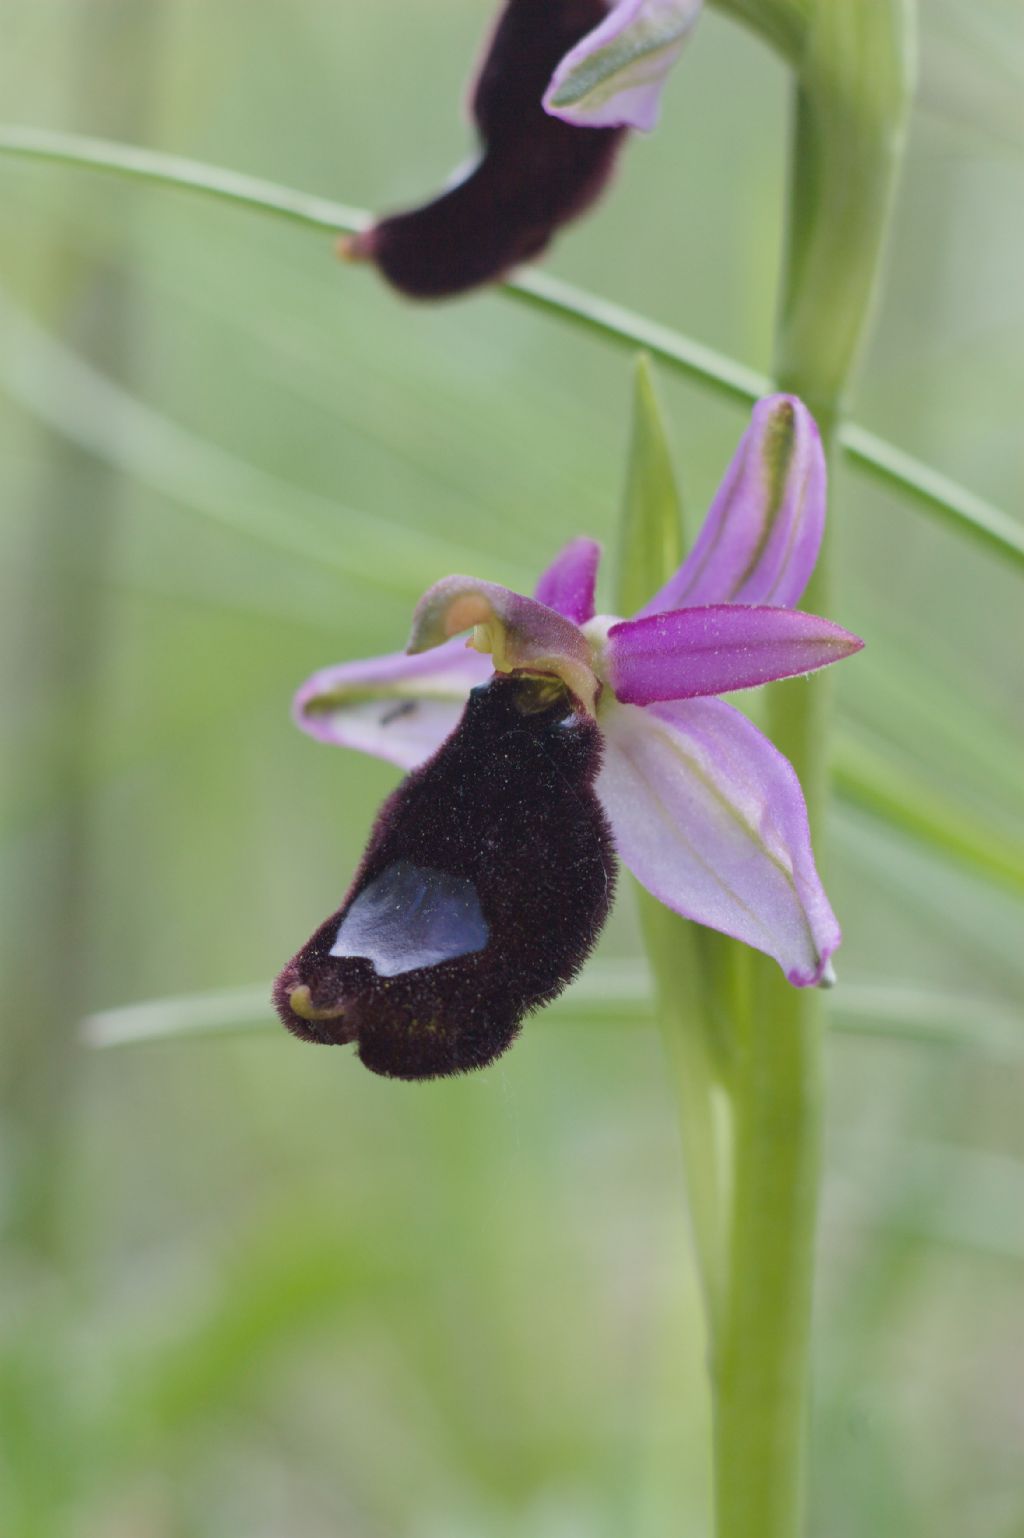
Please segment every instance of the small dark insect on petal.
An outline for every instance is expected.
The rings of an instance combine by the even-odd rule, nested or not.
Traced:
[[[417,706],[417,702],[413,700],[404,700],[390,707],[380,716],[380,725],[384,726],[415,713]]]
[[[284,969],[275,986],[274,1001],[287,1029],[305,1040],[330,1044],[356,1043],[363,1063],[377,1073],[404,1080],[457,1074],[489,1063],[512,1043],[526,1013],[555,997],[581,968],[606,918],[615,882],[609,830],[593,789],[602,751],[597,726],[557,680],[520,675],[498,676],[472,692],[461,724],[433,758],[406,778],[382,808],[347,899]]]
[[[472,108],[483,146],[482,158],[464,179],[435,200],[415,210],[386,218],[342,246],[349,257],[372,259],[393,285],[414,298],[446,297],[499,278],[516,265],[541,254],[557,228],[583,212],[598,197],[610,175],[624,130],[576,128],[548,115],[540,104],[555,67],[574,44],[606,18],[607,0],[508,0],[496,27],[473,93]]]

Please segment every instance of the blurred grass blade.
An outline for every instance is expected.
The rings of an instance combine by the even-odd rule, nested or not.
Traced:
[[[192,193],[204,194],[332,233],[354,233],[371,222],[368,213],[262,179],[189,159],[122,143],[19,125],[0,126],[0,151],[59,164],[71,164],[117,174],[140,182],[177,187]]]
[[[1024,1016],[999,999],[940,993],[907,984],[841,984],[827,999],[831,1027],[837,1033],[957,1049],[1010,1060],[1024,1060]],[[147,1001],[96,1013],[82,1022],[81,1031],[87,1046],[106,1048],[278,1030],[278,1023],[269,1001],[269,983]],[[582,977],[544,1013],[567,1023],[619,1022],[625,1028],[654,1024],[654,1002],[650,971],[646,961],[597,958],[587,968]]]
[[[95,1013],[82,1022],[81,1030],[86,1044],[98,1048],[143,1044],[193,1036],[216,1036],[279,1028],[270,1000],[270,983],[253,985],[147,1001]],[[647,965],[636,960],[595,960],[571,989],[545,1011],[566,1019],[598,1019],[638,1014],[643,1019],[654,1018]]]
[[[1020,522],[939,472],[858,425],[848,423],[840,429],[840,444],[849,460],[898,493],[911,493],[920,504],[960,533],[968,533],[995,553],[1008,557],[1016,564],[1024,566],[1024,527]]]
[[[735,401],[750,405],[774,390],[773,380],[695,341],[608,300],[594,296],[542,271],[531,271],[505,286],[508,295],[625,345],[639,345],[665,365]],[[1001,510],[917,459],[856,424],[842,423],[837,436],[840,448],[853,465],[919,505],[1015,566],[1024,569],[1024,526]]]
[[[397,1264],[385,1256],[381,1246],[359,1241],[351,1232],[334,1233],[329,1218],[301,1199],[298,1212],[293,1198],[286,1211],[266,1215],[244,1244],[235,1240],[207,1301],[172,1339],[126,1352],[116,1366],[114,1388],[102,1439],[114,1463],[138,1463],[171,1438],[198,1434],[247,1409],[281,1353],[337,1317],[347,1317],[358,1302],[379,1297],[380,1290],[394,1284]]]
[[[748,406],[773,390],[772,379],[702,343],[612,301],[587,292],[540,269],[532,269],[504,285],[504,292],[515,299],[622,346],[643,349],[659,362],[729,400]]]
[[[217,1036],[251,1032],[278,1023],[270,1001],[270,985],[266,984],[218,990],[146,1001],[92,1014],[82,1022],[81,1032],[86,1045],[98,1048],[141,1044],[197,1036]]]
[[[268,213],[327,233],[351,233],[365,227],[370,217],[363,211],[246,175],[138,147],[18,125],[0,125],[0,154],[106,171],[140,181],[187,190]],[[503,286],[508,295],[622,345],[643,348],[671,368],[733,400],[749,404],[772,391],[773,381],[740,363],[624,307],[592,295],[540,271],[531,271]],[[840,445],[853,463],[1020,569],[1024,569],[1024,528],[1001,510],[926,465],[855,424],[846,424],[839,433]]]
[[[833,774],[837,792],[846,803],[862,808],[985,877],[1024,896],[1024,846],[1005,833],[962,810],[956,803],[849,731],[839,731]]]
[[[286,480],[241,459],[174,422],[112,380],[43,329],[0,290],[0,380],[12,396],[61,436],[172,500],[252,540],[317,566],[335,569],[351,580],[408,597],[421,591],[425,571],[457,570],[484,559],[472,550],[377,514],[360,511]]]
[[[849,984],[837,989],[834,1004],[829,1000],[831,1028],[844,1033],[956,1049],[1008,1061],[1024,1061],[1024,1014],[997,1000],[934,991],[904,984]]]
[[[1001,146],[1007,154],[1019,156],[1024,149],[1024,114],[1020,111],[1024,88],[1024,10],[1017,0],[964,5],[958,0],[930,0],[928,24],[922,35],[921,107],[975,135],[987,136],[986,152]]]
[[[843,679],[843,707],[847,720],[870,741],[913,746],[915,762],[930,764],[938,776],[952,770],[965,786],[969,783],[981,805],[1000,805],[1013,817],[1024,817],[1024,779],[1020,725],[976,673],[974,657],[947,646],[939,663],[923,640],[919,622],[909,612],[897,616],[889,607],[884,614],[876,611],[870,621],[870,645],[864,655],[864,665],[851,670]],[[934,631],[934,620],[926,618],[929,635]]]
[[[881,1157],[887,1169],[900,1171],[900,1197],[898,1205],[880,1220],[897,1231],[927,1242],[949,1245],[1017,1263],[1024,1261],[1024,1162],[992,1150],[932,1139],[900,1138],[880,1147],[875,1140],[866,1146],[853,1137],[837,1145],[847,1167],[876,1167]]]
[[[616,613],[633,614],[664,584],[666,571],[670,574],[680,565],[683,553],[682,506],[675,475],[664,416],[656,394],[650,359],[642,353],[635,362],[632,426],[618,555]]]
[[[832,825],[832,838],[840,861],[852,880],[867,880],[891,922],[906,923],[911,934],[924,930],[941,955],[945,950],[969,962],[995,994],[1024,999],[1024,954],[1021,947],[1021,903],[990,882],[986,884],[960,866],[938,861],[933,850],[860,809],[840,803]]]

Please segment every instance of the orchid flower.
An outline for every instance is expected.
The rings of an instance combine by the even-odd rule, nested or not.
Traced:
[[[444,298],[502,278],[514,267],[543,253],[556,230],[585,211],[604,191],[626,128],[650,130],[657,122],[661,90],[700,13],[700,0],[507,0],[492,32],[470,92],[469,108],[482,145],[477,159],[456,174],[442,195],[415,209],[386,217],[338,244],[345,260],[372,260],[392,285],[412,298]]]
[[[559,61],[606,17],[606,0],[507,0],[488,42],[470,92],[469,108],[481,142],[481,154],[439,197],[414,210],[387,217],[339,245],[339,253],[348,260],[372,260],[391,284],[410,297],[438,299],[502,278],[513,267],[542,253],[556,229],[581,213],[598,197],[611,173],[623,132],[614,128],[582,131],[546,113],[541,100]]]
[[[407,651],[318,671],[296,694],[295,720],[318,740],[371,753],[407,769],[421,810],[410,822],[402,786],[383,814],[349,898],[282,974],[276,998],[286,1025],[311,1039],[353,1040],[349,1026],[324,1036],[318,1022],[345,1013],[323,972],[324,957],[374,956],[377,976],[433,965],[459,982],[457,957],[487,952],[497,927],[487,908],[502,880],[455,889],[435,868],[459,833],[445,818],[473,822],[473,837],[487,844],[506,804],[516,805],[514,849],[503,847],[513,902],[529,910],[531,886],[573,891],[582,835],[556,836],[551,828],[583,818],[594,850],[583,884],[591,894],[589,915],[572,918],[559,980],[551,971],[527,994],[495,1050],[475,1039],[468,1060],[446,1059],[436,1071],[457,1071],[504,1050],[525,1010],[557,993],[585,958],[606,911],[610,880],[602,843],[604,823],[620,859],[665,906],[771,955],[798,988],[828,982],[841,933],[815,868],[803,795],[792,766],[748,719],[715,696],[811,672],[860,650],[862,641],[830,621],[795,609],[817,559],[825,519],[826,465],[814,420],[798,399],[780,394],[759,402],[692,551],[675,574],[632,619],[594,613],[599,546],[586,537],[572,541],[542,574],[532,598],[472,577],[450,576],[430,587],[416,607]],[[508,763],[507,698],[492,685],[530,681],[515,710],[540,722],[519,768]],[[402,869],[373,894],[383,850],[402,867],[410,837],[428,850],[427,868],[414,859],[421,883]],[[432,938],[423,950],[400,918],[410,896],[427,911]],[[547,908],[543,922],[522,921],[529,951],[559,925]],[[559,768],[569,725],[587,748]],[[479,746],[468,761],[459,735],[468,730]],[[453,774],[462,781],[452,803]]]

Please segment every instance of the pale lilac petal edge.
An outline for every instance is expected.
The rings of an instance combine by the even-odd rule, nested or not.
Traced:
[[[573,622],[582,625],[594,617],[596,582],[602,547],[592,539],[581,537],[570,542],[540,576],[533,595],[537,601],[546,605]]]
[[[549,114],[577,127],[602,128],[627,127],[648,133],[656,127],[660,113],[661,93],[668,75],[682,50],[702,8],[702,0],[621,0],[610,9],[608,16],[569,51],[556,68],[543,99],[544,108]],[[633,83],[621,82],[598,106],[563,103],[559,105],[558,98],[570,77],[596,55],[618,40],[629,28],[642,20],[645,12],[655,14],[659,12],[679,12],[683,27],[677,40],[663,51],[661,59],[649,69],[649,74]]]
[[[777,393],[758,402],[693,548],[679,569],[639,613],[643,616],[682,606],[728,602],[736,602],[792,606],[800,600],[816,564],[825,525],[827,494],[827,468],[819,432],[813,417],[798,397]],[[773,467],[772,456],[784,451],[788,459],[780,474]]]
[[[457,638],[430,652],[415,656],[397,652],[322,668],[302,684],[293,699],[292,713],[296,726],[318,741],[371,754],[408,769],[429,758],[457,725],[470,690],[492,675],[490,659],[467,648],[464,641]]]
[[[774,957],[794,987],[814,986],[832,979],[831,958],[841,942],[841,931],[817,873],[802,789],[789,761],[739,712],[719,700],[695,700],[646,707],[614,706],[604,719],[605,758],[596,788],[611,823],[618,853],[630,870],[657,899],[685,917],[723,932]]]

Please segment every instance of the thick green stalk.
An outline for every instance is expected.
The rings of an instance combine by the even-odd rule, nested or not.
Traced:
[[[716,1528],[718,1538],[796,1538],[803,1524],[808,1365],[812,1309],[814,1245],[820,1179],[822,1110],[820,1001],[811,990],[795,990],[761,957],[751,959],[751,1013],[737,1022],[733,1088],[733,1176],[727,1296],[716,1356],[715,1404]],[[909,20],[905,0],[812,0],[797,64],[788,233],[776,367],[779,382],[809,403],[831,449],[856,355],[870,312],[899,160],[908,94]],[[774,689],[769,733],[798,769],[816,835],[820,834],[825,801],[829,682],[820,678]],[[825,550],[806,607],[829,612],[829,555]]]
[[[816,998],[803,996],[771,976],[761,958],[751,958],[753,1008],[737,1020],[732,1105],[732,1206],[729,1225],[727,1294],[715,1357],[714,1399],[715,1509],[717,1538],[794,1538],[802,1530],[807,1387],[821,1130],[820,1021]]]
[[[813,6],[815,0],[711,0],[716,7],[760,36],[785,57],[792,60],[799,55],[806,29],[808,13]]]
[[[911,91],[911,0],[813,0],[796,72],[789,211],[775,371],[782,388],[800,388],[827,436],[835,429],[870,315],[904,140],[906,113]]]
[[[713,969],[709,967],[701,933],[639,888],[637,892],[642,931],[656,985],[657,1013],[679,1114],[692,1233],[707,1322],[709,1359],[713,1362],[720,1328],[726,1272],[728,1195],[731,1181],[728,1145],[721,1133],[725,1123],[727,1095],[723,1056],[716,1048],[713,1018]]]

